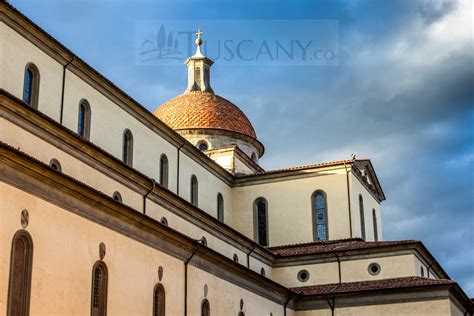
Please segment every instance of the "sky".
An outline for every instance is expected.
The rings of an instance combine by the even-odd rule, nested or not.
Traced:
[[[143,62],[138,53],[147,36],[157,33],[164,20],[168,30],[182,26],[191,30],[202,27],[210,45],[220,39],[251,39],[258,43],[288,40],[291,36],[297,39],[316,39],[320,48],[333,51],[334,57],[328,62],[315,63],[296,57],[292,60],[255,59],[251,62],[216,60],[211,73],[213,91],[239,106],[251,121],[266,151],[261,163],[266,170],[348,158],[353,154],[371,159],[387,198],[382,204],[383,238],[387,240],[410,239],[421,240],[450,275],[472,298],[474,294],[474,78],[473,16],[472,1],[415,0],[283,1],[202,0],[154,1],[26,1],[14,0],[12,4],[67,47],[151,111],[164,102],[185,91],[187,76],[182,62]]]

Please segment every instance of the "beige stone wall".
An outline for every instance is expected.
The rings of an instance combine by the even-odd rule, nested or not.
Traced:
[[[273,270],[273,279],[277,282],[287,287],[297,287],[314,285],[338,283],[339,279],[338,272],[338,266],[337,262],[330,262],[326,263],[303,265],[275,268]],[[307,282],[303,282],[299,281],[297,277],[299,271],[306,270],[310,276]]]
[[[47,165],[52,158],[57,159],[61,164],[62,168],[62,172],[102,192],[111,196],[114,191],[118,191],[121,195],[123,199],[123,203],[139,211],[143,211],[143,196],[135,191],[103,174],[92,167],[82,162],[47,142],[37,137],[14,124],[0,117],[0,130],[1,140],[33,156]],[[209,247],[221,253],[229,258],[233,258],[234,253],[238,255],[240,264],[247,265],[245,253],[224,241],[196,226],[197,225],[188,221],[168,210],[147,199],[147,215],[159,221],[163,216],[167,218],[169,226],[194,239],[200,239],[203,235],[207,239]],[[226,196],[223,192],[225,201],[225,207],[232,204],[226,200]],[[227,192],[227,197],[231,194]],[[40,152],[37,148],[41,148]]]
[[[0,87],[11,93],[22,100],[25,68],[28,63],[34,63],[39,70],[40,78],[38,109],[58,122],[59,120],[61,96],[62,76],[62,66],[37,47],[14,31],[2,22],[0,22],[0,40],[1,44],[0,65]]]
[[[388,304],[370,305],[335,308],[335,315],[382,315],[391,315],[395,316],[404,315],[424,316],[443,315],[451,315],[449,300],[445,299],[441,299],[437,300],[431,300],[425,301],[411,302]],[[299,311],[295,313],[295,316],[332,316],[330,308],[322,310],[306,311]]]
[[[411,253],[406,255],[388,256],[373,258],[345,261],[341,261],[341,266],[342,282],[346,282],[365,281],[412,276],[416,276],[415,266],[414,262],[415,258]],[[371,263],[376,263],[380,265],[381,270],[378,275],[372,275],[368,272],[368,268]]]
[[[151,129],[130,115],[117,104],[67,69],[65,80],[63,125],[73,131],[77,131],[79,102],[84,98],[89,102],[91,109],[91,119],[90,140],[95,144],[121,160],[122,152],[123,131],[128,128],[132,132],[134,142],[133,167],[151,178],[159,180],[159,161],[161,154],[166,153],[169,163],[169,190],[177,192],[177,148]],[[63,67],[51,57],[1,22],[2,45],[4,39],[7,49],[3,49],[0,61],[0,65],[2,72],[2,78],[9,78],[1,81],[1,87],[21,99],[22,95],[24,70],[27,62],[34,62],[40,73],[39,110],[58,121],[61,101],[62,77]],[[200,193],[203,202],[207,196],[213,196],[218,192],[228,190],[228,186],[217,177],[200,164],[188,162],[192,160],[181,151],[182,167],[181,177],[186,178],[192,173],[201,174],[200,178],[206,179],[207,185],[201,187]],[[211,213],[215,211],[215,197],[211,200],[206,200],[208,204],[204,209]],[[183,189],[185,199],[188,190]],[[227,206],[231,207],[232,203],[228,201]]]
[[[169,165],[169,189],[176,193],[176,187],[177,149],[149,128],[138,121],[109,99],[71,72],[67,70],[66,77],[66,81],[64,109],[64,119],[63,124],[73,131],[77,131],[78,121],[78,114],[79,104],[82,99],[86,99],[89,102],[91,110],[91,119],[90,140],[109,153],[122,160],[122,152],[123,134],[125,129],[129,129],[132,133],[133,137],[133,167],[149,177],[159,180],[159,161],[162,154],[167,154]]]
[[[188,315],[200,315],[200,307],[203,299],[207,298],[210,304],[211,315],[237,315],[239,311],[240,300],[243,299],[244,303],[243,312],[247,315],[270,315],[271,312],[274,316],[283,315],[283,307],[280,305],[234,285],[223,280],[214,277],[210,274],[190,265],[189,271],[193,277],[187,285],[193,294],[188,297]],[[208,291],[207,296],[204,296],[204,286],[208,285]]]
[[[217,197],[218,193],[222,193],[224,200],[224,213],[228,214],[232,213],[232,195],[231,188],[211,173],[199,166],[197,162],[184,155],[180,155],[180,168],[179,195],[188,201],[190,201],[191,183],[191,176],[194,175],[198,178],[198,207],[213,216],[217,218]],[[225,216],[225,221],[231,218]]]
[[[253,223],[253,203],[259,197],[263,197],[268,201],[269,241],[271,246],[308,242],[313,241],[312,208],[311,196],[317,190],[322,190],[327,194],[329,239],[349,238],[349,227],[345,170],[334,170],[321,171],[321,172],[306,178],[292,179],[281,179],[276,182],[270,182],[233,188],[234,214],[233,226],[250,238],[254,238]]]
[[[366,241],[374,241],[374,229],[372,211],[374,209],[376,213],[377,220],[378,238],[379,240],[383,240],[383,235],[381,221],[382,219],[380,209],[380,205],[377,200],[373,197],[356,177],[350,172],[350,181],[351,201],[352,215],[353,229],[354,237],[361,237],[361,233],[359,201],[359,194],[361,194],[363,198],[364,206],[365,228],[366,236]]]
[[[90,306],[92,267],[99,258],[98,248],[100,242],[105,242],[107,249],[104,260],[108,269],[108,315],[138,315],[151,314],[153,288],[158,279],[157,271],[159,266],[163,266],[164,276],[162,281],[167,293],[167,312],[171,315],[183,315],[184,271],[184,264],[180,261],[131,239],[62,209],[50,203],[0,182],[1,203],[0,256],[0,313],[5,314],[8,282],[11,241],[14,234],[20,228],[20,214],[23,209],[28,209],[30,220],[27,230],[31,235],[34,243],[30,312],[31,315],[85,315],[90,313]]]
[[[89,314],[92,267],[99,258],[98,248],[100,242],[105,242],[107,249],[104,260],[108,269],[108,315],[142,315],[151,314],[153,286],[158,282],[158,267],[162,266],[164,271],[162,283],[166,291],[166,309],[168,315],[182,315],[184,311],[184,263],[172,257],[95,223],[60,208],[39,198],[0,182],[1,215],[0,228],[0,313],[6,314],[11,238],[20,227],[20,214],[23,209],[28,209],[30,221],[27,230],[32,236],[34,246],[30,311],[31,315],[82,315]],[[208,297],[213,315],[230,315],[238,312],[240,299],[244,300],[244,310],[247,315],[283,315],[283,307],[278,304],[216,277],[189,264],[188,275],[188,315],[198,315],[201,301],[204,297],[204,283],[208,286]]]
[[[411,276],[416,276],[418,271],[415,268],[415,262],[418,260],[415,254],[395,254],[387,255],[382,253],[378,256],[372,255],[372,258],[362,259],[355,258],[341,259],[341,282],[347,282],[366,281],[395,278]],[[339,277],[338,262],[331,262],[312,264],[303,264],[299,265],[273,268],[272,277],[275,281],[287,287],[294,287],[335,283],[339,283]],[[371,263],[376,263],[380,265],[381,270],[378,275],[372,275],[368,272],[368,268]],[[307,282],[302,282],[298,280],[297,275],[300,270],[307,270],[310,276]]]

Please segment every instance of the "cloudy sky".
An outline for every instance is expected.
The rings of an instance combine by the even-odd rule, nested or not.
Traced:
[[[238,24],[228,32],[235,36],[235,29],[241,29],[245,37],[258,41],[278,39],[272,30],[275,20],[285,20],[295,38],[322,37],[327,36],[336,41],[336,63],[329,65],[283,62],[237,64],[216,62],[212,70],[212,84],[215,92],[231,100],[245,112],[255,127],[258,137],[266,145],[266,154],[262,160],[263,167],[269,169],[349,158],[351,154],[371,158],[387,197],[382,206],[385,239],[421,239],[446,270],[470,296],[474,296],[474,105],[474,85],[473,14],[472,1],[405,0],[395,1],[370,0],[334,1],[241,1],[237,0],[161,1],[133,1],[112,0],[103,2],[83,1],[10,1],[21,11],[150,110],[182,92],[186,85],[186,70],[181,63],[137,63],[137,43],[142,42],[144,20],[156,26],[157,33],[162,20],[180,20],[188,25],[210,25],[205,31],[211,39],[213,33],[222,37],[231,20]],[[327,21],[337,22],[337,29],[305,27],[304,21],[318,24]],[[253,34],[252,28],[267,31]]]

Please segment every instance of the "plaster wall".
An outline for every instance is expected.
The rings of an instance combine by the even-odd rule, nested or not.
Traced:
[[[284,315],[282,306],[274,302],[259,296],[242,288],[236,286],[226,281],[214,277],[210,274],[191,265],[189,265],[189,273],[193,276],[188,285],[189,289],[195,294],[188,297],[188,311],[189,315],[200,315],[200,308],[202,300],[206,298],[210,304],[211,315],[237,315],[240,310],[240,300],[242,299],[244,303],[242,311],[247,315],[267,315],[280,316]],[[207,285],[208,289],[207,296],[205,296],[204,286]],[[286,314],[289,316],[292,314]]]
[[[359,315],[391,315],[395,316],[404,315],[430,316],[435,315],[452,315],[450,309],[450,304],[448,299],[437,299],[439,300],[434,300],[388,304],[368,305],[335,308],[335,315],[341,316],[342,315],[346,316]],[[326,309],[321,309],[310,311],[298,311],[294,314],[297,316],[332,316],[330,308]]]
[[[314,241],[312,217],[312,195],[317,189],[325,192],[327,197],[328,217],[328,235],[329,239],[349,238],[349,222],[347,196],[346,175],[342,169],[317,172],[309,177],[293,179],[280,179],[276,182],[267,182],[233,188],[234,215],[233,226],[250,238],[254,238],[254,210],[253,205],[255,200],[260,197],[264,197],[268,202],[268,218],[269,242],[270,246],[310,242]]]
[[[366,241],[374,241],[374,225],[372,212],[375,210],[377,221],[378,239],[379,241],[383,240],[383,236],[382,231],[380,205],[377,200],[373,197],[356,177],[351,172],[350,174],[351,205],[352,207],[352,221],[354,237],[362,237],[359,202],[359,194],[362,195],[364,208],[364,221],[365,225]]]
[[[418,271],[415,271],[415,256],[411,254],[406,255],[386,256],[382,257],[344,261],[341,262],[341,268],[342,282],[346,282],[367,281],[403,277],[412,276],[416,276]],[[368,268],[371,263],[377,263],[380,267],[380,273],[376,275],[371,275],[368,270]]]
[[[0,194],[2,202],[0,206],[0,263],[0,314],[6,314],[10,253],[12,237],[20,227],[20,214],[23,209],[27,209],[29,213],[29,224],[26,229],[32,237],[34,245],[30,307],[30,315],[85,315],[90,313],[92,267],[99,258],[99,243],[104,242],[106,246],[106,254],[104,260],[108,270],[108,299],[107,310],[109,315],[143,315],[152,313],[152,294],[154,285],[158,282],[158,267],[162,266],[164,271],[162,283],[167,293],[166,309],[169,315],[183,315],[184,284],[183,280],[184,265],[181,261],[120,234],[56,206],[39,198],[0,182]]]
[[[62,77],[63,67],[48,55],[2,22],[0,22],[0,87],[21,99],[23,96],[25,66],[29,63],[34,63],[39,71],[40,79],[39,90],[38,109],[55,120],[59,122],[60,112]]]

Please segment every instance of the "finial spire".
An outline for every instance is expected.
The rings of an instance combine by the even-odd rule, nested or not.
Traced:
[[[203,42],[201,38],[201,36],[203,33],[200,29],[199,27],[196,33],[197,37],[195,41],[196,45],[197,45],[196,52],[193,57],[205,57],[201,52],[200,48]]]
[[[199,27],[198,30],[195,34],[197,35],[196,44],[197,46],[201,46],[202,42],[201,35],[203,34],[202,30],[201,32]]]

